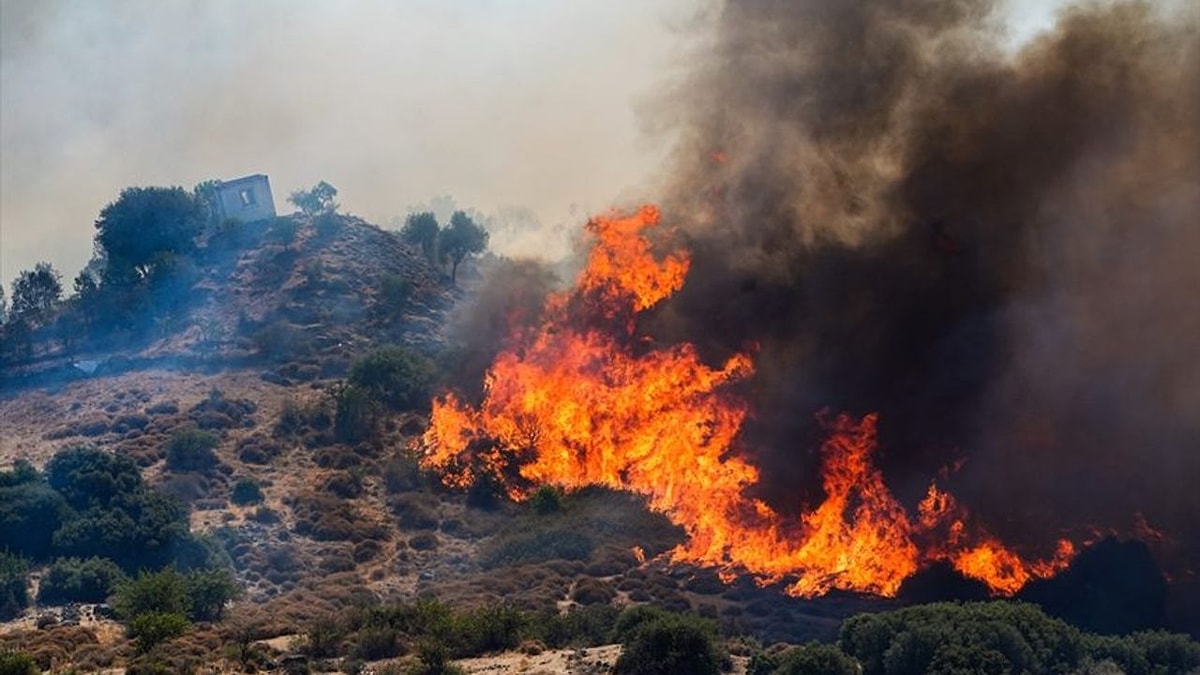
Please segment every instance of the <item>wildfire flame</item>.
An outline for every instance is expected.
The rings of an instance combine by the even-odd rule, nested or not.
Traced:
[[[521,500],[533,485],[555,485],[569,490],[596,484],[644,495],[650,508],[665,514],[686,531],[687,540],[669,554],[673,560],[717,567],[723,580],[748,573],[763,583],[786,581],[788,594],[810,596],[840,589],[894,596],[904,579],[932,560],[947,559],[964,575],[982,580],[997,594],[1012,594],[1032,578],[1051,575],[1067,563],[1075,551],[1064,539],[1054,559],[1028,563],[985,532],[967,528],[967,512],[948,494],[931,485],[914,522],[888,489],[871,456],[876,446],[876,417],[826,416],[829,437],[822,446],[824,502],[791,523],[768,505],[745,494],[758,480],[758,470],[740,456],[736,441],[748,409],[727,387],[753,374],[752,357],[737,353],[719,367],[706,366],[688,343],[652,349],[635,339],[638,316],[683,287],[690,260],[683,250],[656,257],[650,237],[661,218],[658,209],[649,205],[632,214],[597,217],[587,224],[594,246],[573,288],[548,298],[539,330],[513,342],[520,346],[498,355],[485,380],[485,398],[479,407],[468,406],[450,393],[434,401],[429,428],[423,438],[423,466],[438,471],[449,486],[467,486],[484,473]]]

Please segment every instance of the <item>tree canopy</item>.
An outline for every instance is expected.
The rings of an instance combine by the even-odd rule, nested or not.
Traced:
[[[195,196],[180,187],[131,187],[123,190],[118,199],[108,205],[101,211],[95,224],[97,249],[102,250],[108,261],[104,274],[104,283],[128,286],[150,276],[156,267],[172,257],[192,252],[195,247],[195,238],[201,231],[204,222],[205,207]]]
[[[407,218],[401,232],[402,238],[409,243],[419,246],[427,258],[432,262],[435,258],[437,247],[440,226],[434,213],[430,212],[411,213]]]
[[[487,248],[489,236],[488,232],[463,211],[455,211],[452,215],[449,224],[441,231],[439,245],[439,253],[444,263],[447,259],[452,265],[452,271],[451,276],[452,282],[456,280],[457,267],[468,255],[481,253]]]
[[[335,212],[339,205],[334,199],[339,191],[333,186],[325,181],[321,181],[308,190],[298,189],[291,193],[288,200],[298,208],[306,215],[313,216]]]
[[[44,317],[49,310],[55,306],[61,297],[62,291],[61,276],[49,262],[38,262],[32,270],[22,271],[13,282],[12,311],[14,318],[36,320]]]

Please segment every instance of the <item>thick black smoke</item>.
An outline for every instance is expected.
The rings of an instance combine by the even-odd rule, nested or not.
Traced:
[[[1005,41],[989,3],[981,0],[757,0],[725,4],[714,40],[684,86],[664,99],[660,113],[681,139],[664,204],[668,221],[680,226],[695,256],[687,285],[656,317],[655,336],[694,341],[714,360],[734,350],[758,348],[758,372],[747,388],[755,412],[744,437],[766,476],[765,496],[789,510],[820,499],[816,476],[819,409],[880,412],[883,472],[900,496],[912,503],[939,469],[966,458],[948,485],[995,533],[1043,552],[1064,529],[1093,525],[1130,531],[1139,516],[1184,546],[1184,561],[1200,560],[1200,66],[1198,14],[1187,7],[1172,15],[1150,3],[1122,2],[1069,9],[1053,29],[1015,52]]]

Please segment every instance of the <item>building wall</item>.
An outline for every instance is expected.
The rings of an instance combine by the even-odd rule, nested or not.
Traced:
[[[235,218],[243,222],[252,222],[276,217],[276,211],[267,175],[258,174],[222,183],[217,189],[218,201],[222,219]]]

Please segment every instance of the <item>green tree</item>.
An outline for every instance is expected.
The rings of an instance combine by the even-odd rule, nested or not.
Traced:
[[[131,621],[141,615],[155,612],[187,615],[192,607],[185,576],[173,569],[168,568],[157,572],[142,571],[134,578],[125,580],[117,585],[114,600],[114,608],[121,619]]]
[[[70,558],[58,558],[43,576],[39,586],[38,599],[43,603],[88,602],[103,602],[121,581],[125,580],[125,575],[114,562],[105,558],[93,557],[88,559]]]
[[[179,187],[130,187],[122,191],[118,199],[105,207],[95,223],[97,248],[108,258],[104,274],[104,284],[127,288],[151,276],[156,266],[174,256],[190,255],[195,249],[195,238],[201,231],[205,216],[205,208],[194,195]]]
[[[0,284],[0,326],[7,321],[7,298],[3,286]]]
[[[37,560],[43,560],[49,557],[53,550],[53,535],[73,514],[62,495],[45,484],[39,477],[34,481],[0,486],[0,541],[12,551]]]
[[[22,557],[0,550],[0,621],[6,621],[19,615],[28,605],[27,579],[29,566],[27,561]]]
[[[421,212],[408,215],[401,231],[401,236],[406,242],[419,246],[426,257],[430,262],[435,262],[440,226],[434,213],[430,212]]]
[[[119,497],[140,492],[143,488],[142,478],[136,464],[128,457],[84,446],[78,446],[58,451],[46,465],[46,478],[50,486],[62,494],[71,505],[80,510],[95,506],[107,507]]]
[[[12,313],[15,318],[25,319],[35,323],[40,323],[59,301],[62,293],[61,276],[50,263],[42,261],[36,264],[33,270],[22,271],[12,283]]]
[[[420,354],[402,346],[390,345],[379,348],[352,364],[348,380],[351,385],[368,392],[371,397],[381,402],[392,410],[399,411],[420,408],[427,405],[434,375],[433,363]]]
[[[218,190],[222,182],[217,179],[209,179],[200,182],[195,185],[192,192],[193,197],[202,208],[204,212],[204,221],[210,228],[215,227],[220,223],[220,216],[219,197]]]
[[[338,190],[330,184],[324,181],[320,182],[308,190],[298,189],[291,193],[288,200],[308,216],[314,216],[334,213],[339,206],[335,200]]]
[[[188,573],[185,578],[185,586],[189,602],[189,616],[196,621],[217,621],[221,619],[226,604],[238,596],[240,590],[231,572],[225,568],[211,568]]]
[[[481,226],[476,223],[464,211],[455,211],[452,215],[449,224],[441,231],[439,239],[439,255],[444,263],[448,260],[452,266],[451,275],[452,283],[456,281],[457,266],[469,255],[481,253],[487,248],[489,236],[488,232]]]

